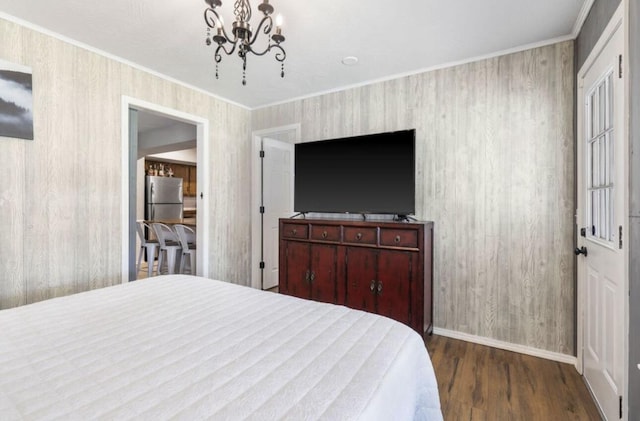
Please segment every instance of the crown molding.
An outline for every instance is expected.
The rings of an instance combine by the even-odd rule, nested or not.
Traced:
[[[559,43],[566,41],[574,40],[576,38],[571,34],[502,50],[484,55],[477,56],[462,60],[449,62],[425,68],[418,69],[410,71],[361,82],[323,91],[319,91],[314,93],[280,101],[263,105],[257,106],[251,109],[252,111],[302,100],[320,96],[335,93],[366,86],[389,81],[424,73],[458,66],[503,56]]]
[[[577,38],[595,1],[596,0],[585,0],[576,20],[573,27],[572,32],[574,39]]]

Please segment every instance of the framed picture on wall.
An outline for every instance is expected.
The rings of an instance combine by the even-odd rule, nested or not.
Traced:
[[[32,73],[31,68],[1,60],[0,60],[0,137],[6,137],[34,140],[33,121]]]

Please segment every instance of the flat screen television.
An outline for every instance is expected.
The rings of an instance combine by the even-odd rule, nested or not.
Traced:
[[[303,143],[295,144],[295,164],[294,209],[297,212],[382,214],[411,215],[415,214],[415,129]]]

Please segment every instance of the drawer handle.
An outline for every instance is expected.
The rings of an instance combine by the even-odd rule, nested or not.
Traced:
[[[377,294],[380,295],[381,295],[383,287],[382,281],[378,281],[377,288]]]
[[[322,232],[322,238],[325,239],[327,238],[328,234],[326,230]]]
[[[360,232],[356,234],[356,240],[358,241],[362,239],[362,232],[361,234]]]
[[[401,239],[400,235],[397,235],[394,240],[395,243],[398,244],[400,243]]]
[[[370,290],[372,293],[375,291],[376,285],[375,287],[376,281],[374,280],[372,280],[370,286]]]
[[[291,234],[295,236],[296,234],[297,236],[297,229],[292,229]]]

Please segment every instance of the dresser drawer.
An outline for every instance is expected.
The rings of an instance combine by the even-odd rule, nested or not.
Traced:
[[[344,227],[344,243],[360,244],[377,245],[377,228],[365,227]]]
[[[418,248],[418,231],[416,230],[386,228],[382,228],[380,235],[380,245],[385,246],[412,248]]]
[[[311,225],[311,231],[310,238],[313,240],[340,242],[340,227],[331,225]]]
[[[283,223],[282,237],[286,238],[290,238],[307,239],[308,237],[308,225],[304,224],[295,224]]]

